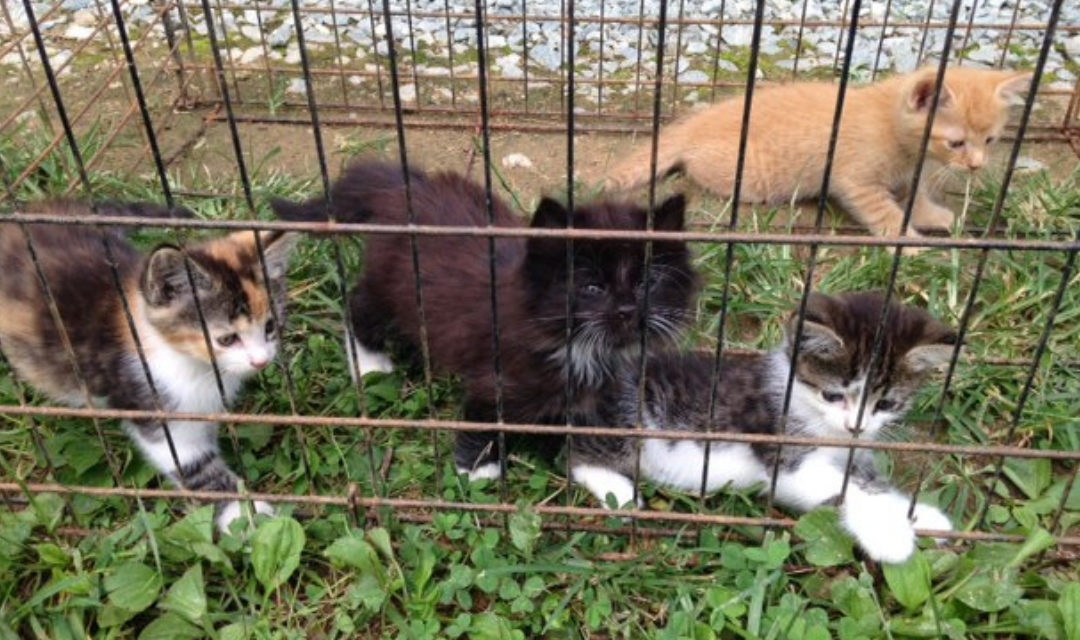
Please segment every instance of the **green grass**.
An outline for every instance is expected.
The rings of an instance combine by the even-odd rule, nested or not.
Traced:
[[[1055,548],[1051,536],[1080,529],[1080,486],[1070,493],[1061,522],[1048,533],[1073,471],[1070,465],[1010,458],[996,483],[994,458],[915,454],[881,458],[899,484],[908,487],[925,471],[922,500],[938,503],[959,526],[1023,536],[1024,544],[981,543],[936,549],[930,542],[908,565],[883,569],[857,557],[827,508],[802,517],[794,532],[747,527],[678,528],[661,536],[633,538],[622,533],[624,521],[590,519],[597,531],[569,532],[561,519],[540,517],[530,504],[596,505],[580,490],[569,486],[562,470],[531,459],[515,459],[506,484],[518,510],[503,520],[450,511],[428,512],[431,522],[412,523],[390,511],[359,513],[337,507],[285,506],[250,535],[213,539],[210,507],[82,496],[13,495],[0,512],[0,638],[628,638],[1080,638],[1080,596],[1074,548]],[[1063,254],[994,251],[977,294],[965,356],[943,406],[942,423],[932,425],[941,390],[931,385],[908,421],[912,439],[959,444],[1019,444],[1033,449],[1080,450],[1079,287],[1073,275],[1030,396],[1010,441],[1007,437],[1028,368],[987,362],[992,359],[1031,359],[1062,275]],[[231,425],[223,446],[251,489],[284,494],[346,495],[352,483],[361,495],[493,503],[500,500],[496,486],[465,483],[452,472],[449,435],[409,430],[301,429]],[[270,414],[293,411],[284,370],[295,383],[295,410],[304,415],[458,418],[461,392],[455,381],[437,377],[430,395],[417,368],[367,377],[362,397],[348,379],[341,343],[341,300],[331,241],[319,238],[300,245],[290,276],[289,318],[284,348],[274,366],[250,384],[236,410]],[[27,418],[0,415],[0,480],[53,482],[115,486],[103,449],[85,421]],[[804,282],[806,249],[753,245],[735,247],[725,338],[729,348],[771,347]],[[971,289],[978,252],[927,252],[901,264],[897,295],[957,324]],[[1080,223],[1080,193],[1076,175],[1055,183],[1040,177],[1017,180],[1003,215],[1007,234],[1061,237]],[[891,252],[826,248],[821,251],[814,286],[831,292],[885,287],[891,265]],[[644,485],[650,509],[752,516],[771,515],[752,492],[722,492],[706,500]],[[691,343],[709,349],[716,336],[725,247],[694,246],[705,282]],[[131,450],[117,423],[105,423],[105,439],[120,465],[122,486],[156,487],[160,480]],[[252,169],[259,216],[269,195],[300,197],[316,190],[319,182],[272,173],[264,161]],[[71,158],[55,152],[17,195],[30,199],[64,190]],[[156,184],[98,170],[91,179],[99,197],[161,198]],[[0,140],[5,169],[14,172],[40,149],[36,136]],[[185,201],[205,218],[245,218],[251,215],[240,199]],[[170,173],[174,188],[240,190],[191,168]],[[45,401],[0,370],[0,402]],[[392,141],[349,137],[339,153],[383,154],[393,150]],[[990,184],[973,192],[968,209],[973,222],[986,222],[995,190]],[[776,228],[787,212],[744,212],[740,228]],[[344,238],[340,243],[350,283],[363,264],[360,242]],[[722,202],[695,199],[695,218],[724,224]],[[141,232],[140,246],[173,237],[172,232]],[[99,131],[85,132],[84,148],[100,144]],[[992,494],[986,524],[974,521]],[[511,194],[527,209],[529,196]]]

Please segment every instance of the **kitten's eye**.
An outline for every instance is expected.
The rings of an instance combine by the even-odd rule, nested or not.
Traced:
[[[994,136],[990,136],[986,138],[986,144],[992,144],[996,139]]]
[[[881,411],[885,412],[894,410],[897,406],[897,403],[895,401],[887,399],[879,399],[876,404],[874,408],[875,412]]]
[[[965,145],[965,140],[950,140],[946,143],[950,149],[962,149]]]
[[[826,391],[822,391],[821,394],[822,398],[827,402],[832,403],[837,403],[843,400],[845,396],[841,393],[838,393]]]
[[[239,336],[235,333],[230,333],[217,338],[216,341],[221,347],[229,347],[235,344],[239,340]]]
[[[276,324],[273,318],[267,320],[265,327],[265,333],[267,336],[271,335],[275,332],[276,328]]]
[[[595,296],[602,294],[604,290],[603,286],[596,284],[589,284],[584,286],[582,290],[586,295]]]

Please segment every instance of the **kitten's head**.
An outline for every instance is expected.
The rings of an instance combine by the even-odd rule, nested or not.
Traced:
[[[879,293],[861,293],[832,296],[814,293],[808,299],[796,365],[792,410],[815,436],[846,437],[855,429],[863,386],[870,384],[861,426],[863,437],[875,438],[882,429],[903,416],[923,383],[949,362],[957,337],[956,332],[921,309],[892,302],[882,337],[882,352],[871,380],[867,379],[874,339],[885,297]],[[793,351],[797,318],[793,315],[786,326],[784,355],[790,360]]]
[[[690,305],[697,286],[697,276],[690,263],[688,248],[681,242],[654,242],[650,269],[645,273],[645,243],[641,241],[579,240],[573,242],[573,265],[574,311],[572,356],[599,357],[639,346],[642,325],[649,332],[649,345],[666,345],[677,337],[687,320]],[[532,313],[560,340],[564,330],[567,293],[567,241],[562,238],[530,238],[524,267]],[[645,230],[647,223],[647,209],[628,204],[606,201],[576,208],[573,213],[573,227],[579,229],[618,230]],[[686,199],[678,194],[658,205],[653,213],[653,228],[658,231],[683,231]],[[534,228],[566,229],[569,213],[565,207],[552,199],[544,198],[531,220]],[[646,315],[645,296],[646,278],[648,282],[648,306]]]
[[[153,250],[148,257],[140,281],[147,318],[175,350],[208,363],[212,360],[207,348],[191,286],[193,281],[213,349],[213,356],[222,374],[243,377],[263,368],[276,356],[280,331],[277,322],[284,320],[286,289],[285,277],[289,253],[297,239],[296,235],[277,232],[259,232],[270,286],[265,283],[253,231],[240,231],[221,238],[188,247],[186,251],[171,245],[162,245]],[[277,311],[277,321],[271,310]]]
[[[1025,94],[1031,85],[1032,76],[1031,72],[1020,72],[963,68],[947,69],[927,150],[928,156],[951,168],[967,171],[976,171],[985,165],[989,156],[989,146],[1001,136],[1007,121],[1009,105]],[[909,147],[917,149],[920,144],[936,86],[936,68],[924,68],[908,76],[904,85],[901,112],[901,130]]]

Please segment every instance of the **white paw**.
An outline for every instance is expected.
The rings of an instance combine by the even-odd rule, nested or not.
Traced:
[[[915,505],[913,527],[916,529],[938,531],[952,531],[952,524],[948,516],[936,507],[921,503]],[[935,541],[939,544],[945,543],[949,539],[941,538],[935,538]]]
[[[491,462],[479,466],[474,469],[470,469],[458,466],[456,471],[460,474],[467,474],[469,478],[470,482],[474,482],[485,479],[490,480],[498,480],[501,476],[501,468],[498,462]]]
[[[616,506],[623,507],[627,505],[636,505],[639,509],[645,505],[639,495],[635,500],[635,493],[633,484],[630,479],[614,471],[601,467],[590,465],[580,465],[572,468],[572,477],[575,482],[583,486],[599,500],[603,506],[607,507],[609,503],[607,498],[609,494],[614,497]]]
[[[908,519],[906,499],[899,495],[890,493],[858,495],[854,492],[850,492],[844,504],[842,518],[843,525],[853,536],[859,545],[872,560],[887,563],[901,563],[907,560],[915,550],[916,537],[914,528]]]
[[[352,339],[352,351],[346,346],[349,363],[349,371],[354,383],[357,381],[357,372],[361,378],[371,372],[390,373],[393,369],[393,363],[386,354],[366,349],[358,340],[347,335],[346,340]]]
[[[234,501],[226,504],[221,510],[216,519],[216,523],[219,530],[223,533],[228,533],[234,520],[246,518],[248,511],[248,506],[238,501]],[[270,515],[274,515],[274,508],[268,503],[261,501],[255,501],[250,504],[254,511],[253,515],[261,514]]]

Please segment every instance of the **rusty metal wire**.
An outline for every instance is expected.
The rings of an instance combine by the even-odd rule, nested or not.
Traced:
[[[1002,444],[953,444],[842,439],[645,429],[623,425],[574,425],[504,424],[499,408],[496,423],[428,419],[410,420],[369,417],[363,380],[356,381],[361,416],[303,416],[288,366],[284,367],[291,414],[212,413],[67,408],[29,405],[19,390],[18,405],[0,405],[0,416],[105,420],[206,421],[229,425],[256,424],[295,429],[300,441],[314,429],[363,429],[371,468],[371,487],[362,493],[353,477],[345,495],[318,493],[309,475],[309,494],[222,493],[124,487],[115,467],[113,488],[47,482],[0,482],[3,497],[40,493],[204,501],[247,500],[389,511],[418,521],[441,509],[504,516],[515,511],[505,473],[500,481],[500,504],[391,497],[377,474],[371,433],[407,430],[428,435],[438,465],[440,433],[498,431],[501,452],[507,434],[621,437],[847,449],[851,454],[865,450],[993,459],[993,472],[974,531],[919,533],[961,541],[1020,541],[1020,535],[983,530],[993,485],[1001,476],[1005,458],[1048,460],[1065,468],[1069,483],[1052,523],[1058,546],[1080,546],[1080,537],[1058,528],[1080,463],[1080,452],[1020,447],[1015,434],[1048,345],[1080,247],[1078,236],[1002,237],[997,226],[1022,143],[1071,141],[1080,152],[1080,80],[1071,90],[1038,86],[1054,38],[1080,32],[1080,25],[1055,23],[1064,0],[1057,0],[1046,23],[1019,22],[1019,2],[1009,22],[978,21],[973,10],[962,16],[955,0],[948,21],[896,19],[890,0],[880,18],[866,19],[855,0],[839,20],[808,19],[804,1],[800,20],[767,18],[761,1],[752,20],[717,17],[689,16],[685,4],[662,2],[660,16],[581,15],[572,0],[561,3],[558,15],[542,15],[523,0],[519,13],[491,13],[477,0],[474,12],[440,11],[417,11],[409,0],[369,2],[367,7],[287,5],[299,47],[300,66],[272,62],[263,19],[281,8],[223,2],[171,0],[154,3],[154,20],[137,40],[130,42],[124,16],[134,3],[111,0],[111,21],[99,2],[93,37],[73,49],[71,58],[52,68],[37,24],[18,32],[4,4],[4,20],[15,36],[0,46],[0,57],[17,51],[32,89],[0,123],[0,134],[12,131],[32,105],[63,120],[65,131],[50,130],[51,141],[17,177],[7,180],[0,223],[142,227],[172,230],[281,230],[327,236],[334,245],[336,287],[344,299],[348,286],[339,243],[342,235],[401,234],[410,238],[414,271],[419,274],[418,237],[487,237],[491,280],[495,283],[495,238],[542,237],[653,242],[662,240],[724,245],[726,260],[714,366],[739,351],[724,344],[735,246],[759,244],[809,248],[804,281],[813,284],[817,255],[823,247],[874,247],[894,250],[887,295],[894,296],[903,247],[979,252],[979,260],[960,324],[961,337],[970,329],[971,316],[990,252],[1038,252],[1050,259],[1065,256],[1060,282],[1031,359],[979,359],[980,364],[1026,368],[1023,386]],[[962,237],[879,238],[849,227],[823,232],[825,197],[819,199],[815,224],[782,233],[738,232],[738,204],[722,230],[650,231],[625,231],[577,229],[464,228],[409,224],[292,223],[254,220],[190,220],[22,213],[12,194],[67,142],[76,166],[67,166],[70,194],[81,185],[92,199],[87,170],[104,162],[138,116],[142,158],[151,160],[165,201],[189,194],[171,187],[168,172],[211,126],[227,124],[243,200],[253,219],[257,208],[241,127],[248,122],[311,125],[322,188],[329,202],[331,181],[323,127],[362,124],[394,128],[402,166],[407,163],[407,133],[423,128],[464,127],[476,130],[488,203],[493,191],[490,140],[492,131],[557,132],[566,136],[567,197],[574,200],[575,134],[587,131],[649,134],[655,159],[660,126],[683,110],[682,91],[743,89],[747,115],[756,89],[773,81],[756,77],[762,28],[798,28],[798,42],[790,77],[798,78],[803,34],[815,28],[841,32],[832,60],[841,80],[829,158],[839,129],[856,33],[869,28],[879,35],[870,77],[878,77],[885,35],[890,28],[919,28],[925,36],[935,29],[946,33],[938,75],[965,48],[976,28],[1005,31],[998,67],[1005,67],[1008,45],[1020,31],[1043,35],[1035,76],[1039,92],[1028,97],[1020,124],[1011,129],[1012,151],[989,224]],[[572,506],[535,505],[541,515],[564,518],[568,528],[613,530],[594,521],[614,517],[630,519],[624,533],[649,535],[647,524],[793,527],[792,519],[588,508]],[[449,43],[453,21],[475,21],[479,62],[475,70],[455,70],[455,45],[447,47],[448,76],[419,69],[413,19],[443,19]],[[55,76],[74,66],[101,34],[114,60],[97,70],[87,102],[70,117]],[[686,82],[680,73],[685,29],[696,26],[717,27],[709,82]],[[521,25],[523,70],[521,78],[502,77],[491,68],[488,34],[494,24]],[[338,16],[369,22],[372,50],[385,43],[386,53],[371,70],[350,68],[344,59]],[[634,78],[613,77],[604,60],[604,27],[613,23],[637,28],[638,42]],[[722,29],[742,25],[754,28],[748,73],[735,80],[717,78]],[[552,74],[531,69],[527,26],[558,24],[563,65]],[[255,10],[263,61],[255,65],[236,61],[227,12]],[[103,97],[119,89],[124,95],[100,147],[84,160],[73,130],[99,114]],[[594,24],[600,27],[600,57],[595,78],[576,73],[576,28]],[[306,44],[304,17],[328,14],[333,25],[332,57],[311,57]],[[304,100],[280,100],[281,115],[266,108],[278,80],[293,76],[304,80]],[[182,117],[199,119],[203,125],[168,151],[162,132]],[[960,359],[957,344],[931,423],[940,423]],[[424,385],[432,397],[433,377],[423,321]],[[33,37],[47,82],[42,82],[23,43]],[[611,87],[634,89],[631,107],[604,94]],[[165,51],[153,52],[151,30],[160,26],[169,40]],[[1035,99],[1065,102],[1061,111],[1034,112]],[[196,19],[206,28],[209,51],[192,40]],[[578,108],[579,86],[595,97],[595,108]],[[498,318],[494,318],[495,372],[500,372]],[[744,121],[738,164],[743,166],[749,125]],[[51,478],[54,467],[35,431],[35,439]],[[883,313],[874,342],[874,359],[880,357]],[[920,166],[928,143],[933,106],[920,149]],[[928,482],[922,467],[911,506]],[[440,103],[432,97],[440,86],[448,89],[449,102]],[[412,82],[413,99],[403,98],[402,77]],[[345,304],[342,323],[349,336],[353,321]],[[416,277],[416,302],[423,309],[423,287]],[[396,17],[406,20],[406,33],[394,33]],[[809,285],[801,300],[798,326],[802,325]],[[111,468],[113,453],[97,428]],[[322,110],[347,111],[348,117],[321,115]],[[41,14],[45,20],[61,8],[58,2]],[[167,97],[148,101],[151,88]],[[123,177],[132,177],[140,168],[134,163]],[[649,188],[650,205],[656,197],[655,182]],[[1058,362],[1056,366],[1076,368],[1077,362]],[[376,36],[379,21],[387,39]],[[437,475],[435,496],[443,496]],[[707,455],[701,485],[709,472]],[[491,312],[497,307],[492,285]],[[43,294],[53,303],[47,282]],[[907,203],[904,227],[912,214]],[[651,49],[646,34],[659,44]],[[664,47],[674,41],[674,55]]]

